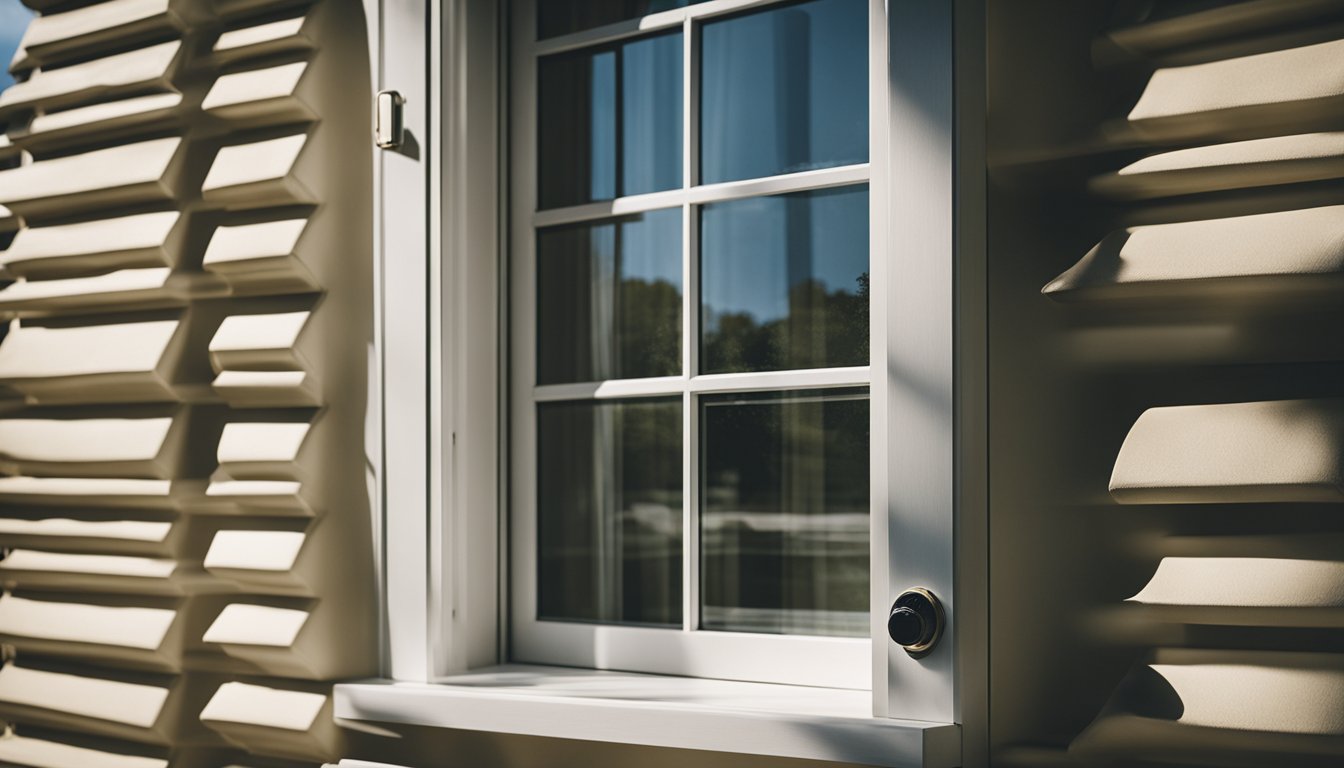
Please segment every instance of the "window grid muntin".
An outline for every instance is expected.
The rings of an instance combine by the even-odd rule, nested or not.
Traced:
[[[534,365],[527,366],[532,375],[523,390],[526,398],[515,397],[513,407],[534,411],[539,403],[565,400],[664,396],[680,394],[683,399],[683,624],[680,635],[736,635],[741,633],[699,630],[699,396],[717,393],[866,387],[871,398],[871,366],[699,375],[700,320],[699,245],[698,206],[708,203],[871,183],[870,162],[705,185],[699,185],[700,24],[717,16],[792,4],[799,0],[712,0],[708,2],[537,42],[534,28],[524,37],[521,59],[532,71],[530,92],[524,95],[534,141],[539,138],[536,123],[536,68],[541,57],[683,27],[683,188],[554,209],[539,209],[536,157],[525,172],[530,178],[528,208],[520,214],[528,215],[526,247],[534,260],[536,232],[545,227],[606,219],[652,210],[681,207],[683,227],[682,376],[536,386]],[[752,642],[770,642],[802,648],[823,644],[866,655],[867,638],[751,634]],[[525,296],[517,297],[534,317],[537,286],[533,279]],[[646,632],[668,633],[676,630],[629,627],[632,639]],[[567,621],[537,621],[534,609],[531,620],[539,624],[565,625]],[[623,625],[603,625],[603,629],[621,632]],[[535,418],[525,418],[535,438]],[[535,516],[535,498],[525,506]],[[535,362],[535,346],[525,352]],[[535,493],[535,476],[527,486]]]

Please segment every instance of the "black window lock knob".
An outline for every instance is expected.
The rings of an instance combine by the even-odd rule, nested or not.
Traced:
[[[935,646],[942,635],[945,619],[942,607],[936,597],[927,589],[918,587],[908,589],[896,598],[889,616],[887,626],[889,635],[894,642],[901,646],[912,656],[918,658],[928,654]]]

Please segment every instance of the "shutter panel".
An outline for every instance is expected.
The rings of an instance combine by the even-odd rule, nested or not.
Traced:
[[[1344,760],[1344,657],[1330,641],[1344,625],[1344,541],[1333,528],[1303,522],[1317,509],[1324,514],[1344,500],[1344,403],[1331,367],[1339,358],[1328,344],[1296,344],[1298,335],[1328,333],[1344,266],[1344,212],[1338,192],[1344,173],[1344,40],[1323,40],[1313,27],[1338,16],[1338,2],[1253,0],[1212,4],[1105,33],[1094,48],[1099,59],[1144,64],[1153,72],[1115,136],[1141,149],[1144,156],[1087,184],[1098,202],[1116,206],[1122,224],[1043,290],[1087,315],[1094,325],[1218,323],[1230,334],[1212,353],[1186,335],[1183,356],[1168,344],[1160,361],[1163,381],[1138,368],[1124,371],[1151,400],[1131,426],[1114,460],[1108,491],[1150,533],[1127,546],[1145,577],[1128,600],[1099,611],[1090,629],[1103,643],[1146,647],[1089,726],[1072,741],[1068,762],[1081,765],[1242,766],[1325,765]]]
[[[366,128],[371,87],[362,6],[354,0],[109,0],[80,4],[27,0],[39,12],[10,68],[27,76],[0,96],[0,234],[0,294],[0,421],[0,579],[0,641],[12,654],[0,667],[0,715],[16,732],[0,741],[0,763],[37,768],[295,768],[338,759],[346,747],[331,714],[331,682],[376,673],[376,604],[364,430],[372,337],[372,150]]]

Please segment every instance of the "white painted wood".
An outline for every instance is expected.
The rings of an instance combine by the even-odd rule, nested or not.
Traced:
[[[174,419],[167,418],[57,420],[53,419],[0,419],[0,455],[22,461],[53,462],[116,462],[149,461],[158,457],[164,446]]]
[[[33,600],[7,595],[0,597],[0,634],[50,640],[117,646],[135,649],[154,650],[160,647],[177,615],[176,610],[133,607],[113,607]]]
[[[220,36],[214,47],[214,52],[230,51],[284,39],[299,34],[304,24],[304,16],[228,31]]]
[[[275,99],[292,98],[308,66],[306,62],[297,62],[265,69],[251,70],[223,76],[218,79],[207,94],[201,108],[208,111],[222,112],[229,107]]]
[[[309,611],[240,603],[235,603],[225,607],[208,629],[203,637],[204,642],[211,643],[268,646],[288,648],[292,646],[310,616]]]
[[[101,751],[13,734],[0,740],[0,761],[33,768],[70,768],[75,765],[81,768],[168,768],[168,760],[164,759]]]
[[[217,481],[210,484],[207,490],[207,496],[216,498],[283,497],[292,497],[297,495],[302,487],[301,483],[293,481],[249,480],[237,480],[235,481]]]
[[[1284,110],[1296,102],[1344,98],[1344,39],[1188,66],[1160,68],[1151,77],[1143,93],[1129,114],[1131,123],[1273,104]]]
[[[290,173],[307,140],[306,134],[297,134],[276,139],[248,144],[228,146],[220,150],[201,188],[206,192],[247,184],[282,180]]]
[[[231,569],[269,571],[288,571],[292,568],[305,541],[304,532],[287,531],[225,530],[217,532],[205,557],[204,564],[205,569]]]
[[[107,94],[117,88],[136,87],[155,87],[167,90],[171,65],[177,57],[181,47],[181,41],[172,41],[49,71],[38,71],[28,80],[11,86],[0,94],[0,112],[9,112],[21,107],[52,106],[74,103],[93,96]]]
[[[290,219],[258,224],[218,227],[215,232],[206,251],[204,262],[207,268],[217,265],[292,255],[300,237],[308,223],[306,219]]]
[[[160,543],[166,540],[172,529],[172,523],[128,520],[100,521],[90,521],[59,518],[51,518],[32,520],[9,517],[0,517],[0,534],[61,538],[78,538],[105,539],[111,541],[127,541]]]
[[[306,371],[241,371],[227,370],[220,373],[211,384],[215,393],[235,407],[315,407],[323,404],[315,380]]]
[[[167,579],[174,575],[178,565],[175,560],[124,556],[72,554],[21,549],[12,551],[0,564],[0,571],[26,571],[117,576],[152,579]]]
[[[1272,278],[1301,277],[1309,279],[1301,287],[1311,288],[1321,276],[1344,273],[1344,205],[1313,208],[1206,220],[1133,227],[1111,234],[1086,254],[1080,262],[1044,287],[1042,292],[1063,299],[1076,292],[1082,296],[1139,296],[1184,288],[1195,293],[1232,290],[1232,283],[1240,283],[1244,292],[1267,293],[1283,289],[1283,283]]]
[[[164,180],[182,142],[180,138],[172,137],[96,150],[82,154],[47,160],[0,172],[0,203],[12,207],[45,199],[148,185],[154,189],[153,197],[165,199],[171,196]]]
[[[179,325],[175,319],[131,324],[63,328],[21,327],[11,333],[0,346],[0,380],[34,379],[120,373],[148,373],[154,371],[162,360]]]
[[[1143,198],[1323,180],[1344,177],[1344,132],[1324,132],[1274,137],[1182,149],[1151,155],[1128,165],[1117,172],[1092,179],[1089,186],[1097,194],[1120,199]]]
[[[168,688],[30,669],[10,664],[0,670],[0,701],[119,723],[141,728],[152,728],[158,720],[170,692]]]
[[[65,497],[105,498],[108,503],[114,503],[120,497],[140,503],[149,498],[167,499],[171,489],[171,482],[166,480],[118,479],[88,478],[0,477],[0,499],[7,497],[21,498],[48,497],[54,502]]]
[[[1344,563],[1332,561],[1260,557],[1166,557],[1161,560],[1155,573],[1139,593],[1129,598],[1130,602],[1151,605],[1236,607],[1243,608],[1344,608]]]
[[[169,0],[111,0],[65,12],[43,14],[33,19],[24,36],[22,46],[30,50],[45,45],[98,32],[165,15],[169,8]]]
[[[958,728],[954,725],[871,717],[868,692],[513,665],[448,678],[435,685],[373,683],[337,685],[335,697],[337,718],[688,749],[820,760],[880,766],[959,766],[960,762]]]
[[[255,462],[292,462],[296,460],[311,427],[310,423],[248,423],[236,422],[225,425],[217,452],[217,459],[220,464]]]
[[[201,720],[252,725],[294,731],[307,731],[312,728],[327,699],[321,694],[272,688],[231,681],[221,686],[200,714]]]
[[[168,114],[182,103],[182,96],[178,93],[163,93],[117,100],[35,116],[28,130],[31,136],[40,136],[86,127],[91,127],[125,118],[142,117],[147,119],[157,114]]]
[[[299,336],[311,315],[310,311],[287,313],[255,315],[237,315],[226,317],[208,346],[213,359],[227,353],[271,353],[278,352],[289,353],[297,344]]]
[[[0,308],[16,311],[27,309],[51,310],[69,307],[115,303],[121,308],[129,308],[141,303],[154,303],[169,295],[171,270],[165,266],[152,268],[120,270],[93,277],[44,280],[26,280],[15,282],[0,291]]]
[[[164,244],[181,216],[177,211],[155,213],[96,220],[84,223],[22,229],[16,236],[10,248],[0,253],[0,264],[12,273],[22,275],[34,269],[54,269],[68,264],[70,268],[83,269],[108,261],[115,264],[138,260],[148,263],[169,264]]]
[[[1344,499],[1344,400],[1292,400],[1151,408],[1142,414],[1127,435],[1116,460],[1110,483],[1111,495],[1120,503],[1162,503],[1337,502]]]

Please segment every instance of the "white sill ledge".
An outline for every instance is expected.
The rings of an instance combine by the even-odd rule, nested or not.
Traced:
[[[341,684],[335,687],[335,714],[338,719],[458,729],[723,752],[834,761],[895,768],[953,768],[960,765],[960,728],[955,725],[870,717],[872,695],[868,692],[522,665],[506,665],[475,671],[431,684],[399,683],[383,680]]]

